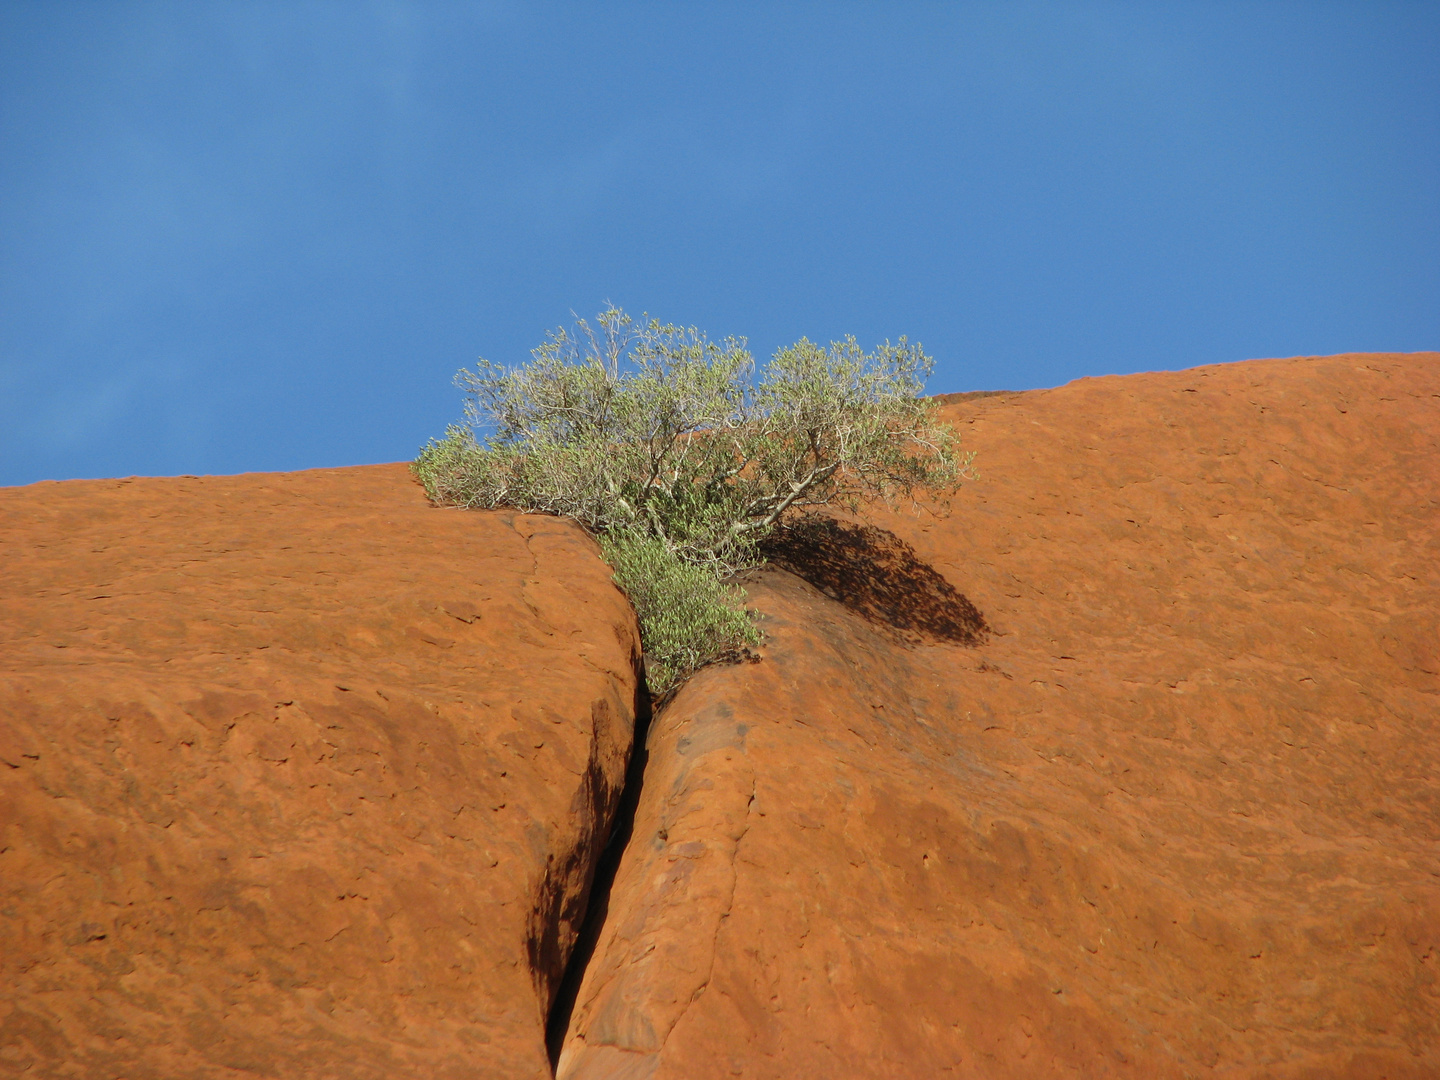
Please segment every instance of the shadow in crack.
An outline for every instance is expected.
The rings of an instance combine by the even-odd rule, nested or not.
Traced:
[[[982,613],[897,535],[878,527],[841,521],[818,514],[806,514],[775,530],[761,548],[771,562],[793,573],[871,622],[890,627],[909,641],[933,640],[978,646],[990,633]]]
[[[611,825],[610,835],[598,859],[588,897],[588,906],[573,949],[547,1018],[546,1043],[552,1071],[558,1063],[583,978],[595,950],[608,913],[611,893],[621,858],[630,840],[648,761],[647,741],[653,710],[643,667],[637,659],[637,687],[635,699],[635,723],[632,748],[624,783]]]

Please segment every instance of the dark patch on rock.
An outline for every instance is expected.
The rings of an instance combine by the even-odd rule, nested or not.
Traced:
[[[774,531],[764,544],[764,553],[772,563],[792,572],[869,621],[889,627],[910,641],[935,640],[970,645],[982,644],[990,630],[980,610],[898,536],[879,527],[842,521],[818,514],[807,514]]]

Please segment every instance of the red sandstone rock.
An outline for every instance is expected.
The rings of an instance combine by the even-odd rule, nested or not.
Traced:
[[[1440,354],[1261,361],[1173,373],[1085,380],[1051,391],[957,400],[946,409],[983,471],[945,517],[876,514],[980,607],[994,632],[982,647],[909,642],[779,571],[751,584],[752,600],[769,615],[763,663],[703,670],[654,722],[641,804],[561,1057],[561,1078],[1044,1077],[1440,1077],[1440,516]]]
[[[574,1077],[1034,1076],[1415,1077],[1440,1075],[1440,784],[1433,778],[1440,697],[1440,356],[1271,361],[1073,384],[1060,390],[957,400],[949,409],[984,470],[946,519],[876,514],[981,607],[994,633],[974,649],[925,638],[926,618],[878,626],[784,572],[752,584],[771,636],[763,664],[705,670],[655,723],[640,810],[575,1012],[560,1073]],[[0,1063],[34,1076],[545,1076],[544,1013],[568,949],[634,724],[634,620],[583,535],[557,520],[431,510],[399,466],[273,476],[71,483],[0,491]],[[865,607],[877,618],[939,594],[929,587]]]
[[[626,764],[634,718],[636,634],[632,612],[581,530],[560,520],[432,509],[401,465],[276,475],[76,482],[0,490],[0,1073],[42,1077],[548,1077],[544,1017],[579,918],[589,875]]]

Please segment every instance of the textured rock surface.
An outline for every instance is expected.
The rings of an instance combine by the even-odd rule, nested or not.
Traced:
[[[880,517],[978,606],[995,632],[982,647],[912,643],[776,571],[751,587],[771,635],[761,664],[703,671],[655,721],[638,815],[575,1011],[559,1074],[564,1078],[849,1077],[1437,1077],[1440,1067],[1440,631],[1440,354],[1263,361],[1176,373],[1086,380],[1052,391],[957,400],[947,408],[984,473],[943,520],[897,513]]]
[[[635,720],[634,617],[583,534],[561,521],[431,509],[401,465],[287,474],[44,484],[0,491],[0,1073],[63,1077],[542,1077],[548,1075],[543,1014],[570,942],[597,847],[596,822],[616,798]]]

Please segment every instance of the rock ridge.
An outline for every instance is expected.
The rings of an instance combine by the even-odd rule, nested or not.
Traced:
[[[543,1025],[580,922],[630,753],[637,695],[638,636],[633,614],[588,537],[560,519],[436,510],[400,465],[289,474],[42,484],[0,491],[0,1034],[0,1070],[32,1076],[109,1076],[550,1077]]]
[[[762,663],[701,671],[652,723],[646,784],[559,1062],[560,1080],[722,1077],[1425,1077],[1440,1075],[1440,782],[1425,769],[1440,747],[1440,354],[1292,358],[1079,382],[1053,390],[955,399],[944,414],[982,456],[983,480],[962,490],[948,518],[875,509],[869,515],[985,614],[985,643],[909,639],[845,603],[845,590],[774,570],[749,584],[768,631]]]

